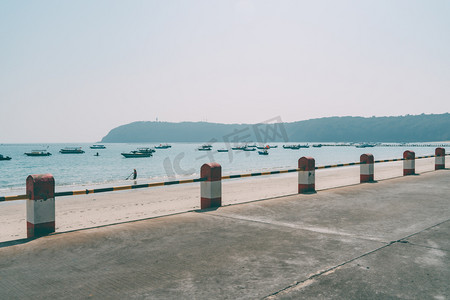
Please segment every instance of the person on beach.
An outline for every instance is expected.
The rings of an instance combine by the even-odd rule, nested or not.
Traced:
[[[137,178],[137,173],[136,169],[134,169],[133,174],[133,180],[136,180]]]

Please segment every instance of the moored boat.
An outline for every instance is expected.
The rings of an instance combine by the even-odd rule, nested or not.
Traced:
[[[61,149],[59,152],[62,154],[81,154],[86,152],[80,148],[82,147],[68,147]]]
[[[99,144],[95,144],[89,147],[92,149],[106,149],[106,146],[104,145]]]
[[[46,150],[33,150],[30,152],[24,153],[25,155],[30,156],[49,156],[52,154],[50,153]]]
[[[266,150],[268,149],[265,149],[261,151],[258,151],[258,154],[261,155],[267,155],[270,153]]]
[[[10,159],[12,158],[8,156],[4,156],[0,154],[0,161],[12,160]]]
[[[245,146],[236,146],[238,147],[233,147],[230,149],[235,150],[244,150],[245,148]]]
[[[221,152],[229,152],[229,150],[227,149],[219,149],[216,151]]]
[[[273,148],[269,145],[265,145],[267,146],[258,146],[257,149],[263,150],[264,149],[268,149]]]
[[[208,144],[204,144],[206,145],[203,145],[197,148],[198,151],[211,151],[212,145]]]
[[[137,151],[132,151],[128,153],[122,153],[120,154],[126,158],[136,158],[147,157],[151,157],[152,155],[152,153],[144,153]]]
[[[358,144],[354,146],[357,148],[364,148],[371,147],[375,147],[375,145],[373,144],[364,143],[362,144]]]
[[[138,147],[137,152],[144,153],[152,153],[156,152],[156,150],[152,148],[139,148]]]
[[[171,145],[167,144],[160,144],[159,146],[155,146],[155,149],[167,149],[172,147]]]

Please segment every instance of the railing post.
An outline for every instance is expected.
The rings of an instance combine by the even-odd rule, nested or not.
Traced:
[[[415,153],[416,152],[407,150],[403,154],[403,176],[412,175],[416,174],[415,173]]]
[[[300,169],[298,172],[298,194],[312,193],[316,192],[315,191],[315,162],[314,158],[310,157],[301,157],[298,161],[298,168]]]
[[[222,198],[221,179],[222,176],[221,171],[221,165],[217,163],[208,163],[202,165],[200,172],[200,178],[206,178],[206,181],[203,181],[200,183],[201,187],[201,202],[200,206],[202,210],[203,209],[214,207],[220,207]]]
[[[369,182],[373,182],[374,180],[374,156],[371,154],[362,154],[360,157],[360,183]]]
[[[54,196],[55,188],[55,182],[53,176],[50,174],[43,174],[41,175],[29,175],[26,180],[26,190],[28,198],[26,208],[27,206],[27,238],[39,237],[47,235],[55,231],[55,200]]]
[[[444,169],[445,169],[445,149],[443,148],[436,148],[435,151],[435,170]]]

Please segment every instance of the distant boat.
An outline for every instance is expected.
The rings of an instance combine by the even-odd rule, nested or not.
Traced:
[[[269,153],[266,148],[265,150],[259,151],[258,152],[259,155],[268,155]]]
[[[155,149],[167,149],[172,147],[171,145],[167,144],[160,144],[159,146],[155,146]]]
[[[358,144],[354,146],[357,148],[364,148],[371,147],[375,147],[375,146],[374,144],[370,144],[365,143],[361,144]]]
[[[49,156],[52,154],[50,153],[46,150],[33,150],[30,152],[24,153],[25,155],[30,156]]]
[[[239,146],[237,147],[233,147],[230,149],[235,150],[244,150],[245,148],[245,146]]]
[[[106,146],[100,144],[96,144],[89,147],[92,149],[106,149]]]
[[[137,151],[132,151],[128,153],[122,153],[120,154],[126,158],[136,158],[147,157],[151,157],[152,155],[152,153],[144,153]]]
[[[62,154],[81,154],[86,152],[80,148],[82,147],[68,147],[61,149],[59,152]]]
[[[4,156],[0,154],[0,161],[12,160],[10,159],[12,158],[8,156]]]
[[[211,151],[212,145],[208,144],[205,144],[203,145],[196,149],[199,151]]]
[[[268,145],[264,146],[258,146],[257,149],[263,150],[264,149],[268,149],[272,148]]]
[[[283,146],[284,149],[288,149],[297,150],[301,148],[309,148],[309,145],[308,144],[304,145],[296,144],[298,145],[283,145]]]
[[[241,150],[248,151],[256,151],[256,148],[251,148],[245,147]]]
[[[216,151],[221,152],[229,152],[229,150],[227,149],[219,149]]]
[[[254,148],[258,146],[256,144],[252,144],[250,145],[246,145],[247,148]]]
[[[144,153],[152,153],[156,152],[156,150],[151,148],[139,148],[138,147],[137,152]]]
[[[313,147],[318,148],[322,147],[324,145],[320,144],[314,144]]]

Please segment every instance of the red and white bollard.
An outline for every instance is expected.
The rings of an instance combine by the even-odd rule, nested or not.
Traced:
[[[403,154],[403,176],[412,175],[416,174],[415,173],[415,153],[416,152],[407,150]]]
[[[55,231],[55,199],[54,195],[55,189],[55,182],[53,176],[50,174],[45,174],[41,175],[28,175],[26,182],[26,191],[28,196],[27,205],[27,238],[39,237],[47,235]]]
[[[201,187],[201,209],[204,209],[214,207],[220,207],[221,205],[222,194],[221,183],[221,176],[222,178],[221,169],[221,165],[217,163],[209,163],[202,165],[200,172],[200,178],[206,178],[206,181],[203,181],[200,183]]]
[[[311,193],[315,193],[315,162],[314,158],[310,157],[301,157],[298,161],[298,168],[300,169],[298,172],[298,194]]]
[[[444,169],[445,169],[445,149],[443,148],[436,148],[435,151],[435,170]]]
[[[362,154],[360,157],[360,183],[369,182],[373,182],[374,180],[374,156],[371,154]]]

